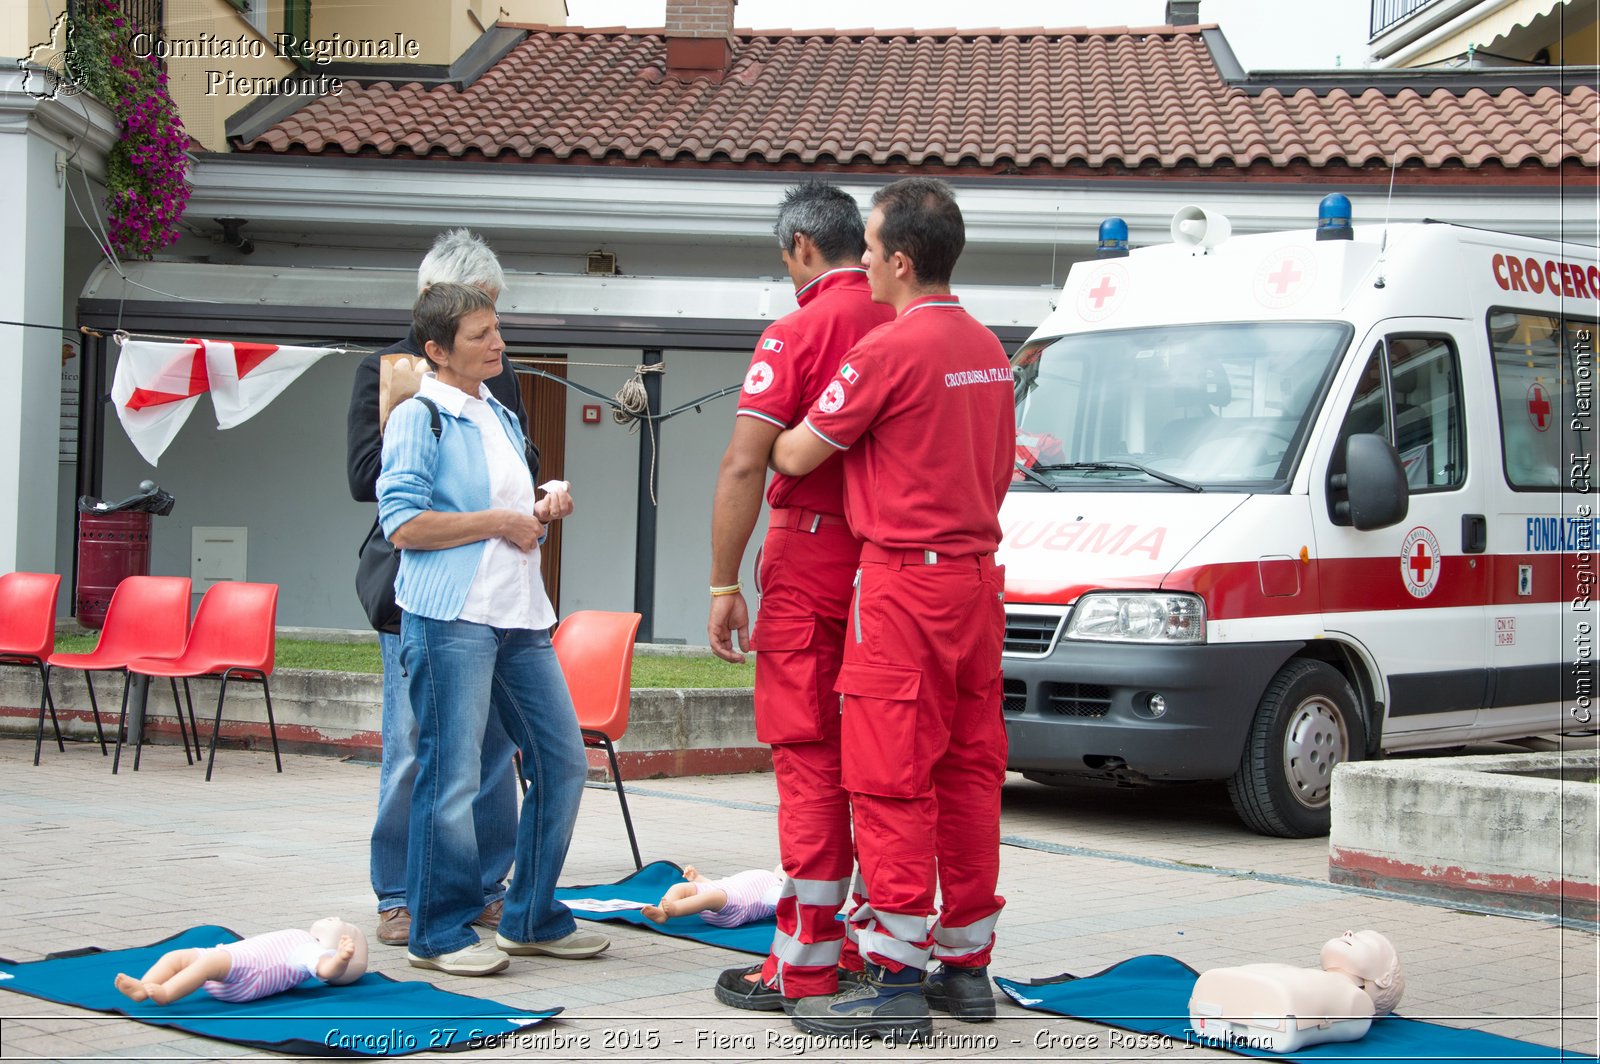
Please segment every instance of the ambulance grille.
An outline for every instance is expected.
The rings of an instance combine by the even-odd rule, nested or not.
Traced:
[[[1058,614],[1024,613],[1007,611],[1003,651],[1007,654],[1040,657],[1047,655],[1051,649],[1064,616]]]
[[[1111,688],[1105,685],[1076,683],[1057,683],[1047,685],[1044,694],[1045,707],[1051,712],[1064,716],[1087,718],[1098,718],[1106,716],[1111,704]]]
[[[1004,679],[1003,684],[1003,713],[1021,713],[1026,709],[1027,693],[1027,687],[1025,681],[1013,679]]]

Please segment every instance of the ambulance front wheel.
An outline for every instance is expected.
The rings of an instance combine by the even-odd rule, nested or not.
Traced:
[[[1302,838],[1328,834],[1330,826],[1330,799],[1333,770],[1338,763],[1360,757],[1365,748],[1365,729],[1356,694],[1340,672],[1321,661],[1295,660],[1284,666],[1269,683],[1254,718],[1241,762],[1227,787],[1237,813],[1251,829],[1273,837]]]

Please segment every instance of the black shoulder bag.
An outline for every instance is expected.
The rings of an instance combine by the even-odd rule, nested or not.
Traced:
[[[396,603],[394,589],[401,555],[385,537],[377,518],[359,550],[355,581],[356,592],[371,625],[375,630],[399,633],[401,611]],[[416,396],[430,411],[432,432],[437,440],[441,434],[440,412],[435,403],[426,397]]]

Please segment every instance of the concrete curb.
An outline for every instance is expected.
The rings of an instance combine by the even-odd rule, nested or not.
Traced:
[[[616,749],[624,780],[771,770],[770,750],[755,739],[751,689],[641,689],[632,691],[629,728]],[[381,754],[381,676],[369,674],[284,669],[271,676],[271,695],[280,746],[287,751],[374,760]],[[271,749],[265,702],[259,684],[230,683],[219,739],[222,747]],[[0,736],[31,739],[37,734],[40,692],[37,674],[23,669],[0,669]],[[76,741],[95,740],[89,695],[82,671],[52,671],[51,688],[63,736]],[[147,710],[147,742],[178,744],[179,736],[170,685],[153,682]],[[123,684],[117,673],[98,673],[94,684],[104,730],[113,739]],[[220,682],[202,679],[189,682],[201,735],[209,742]],[[591,752],[591,764],[608,776],[604,753]],[[46,757],[55,746],[49,722],[45,726]]]
[[[1329,878],[1334,882],[1589,921],[1600,918],[1600,848],[1595,827],[1600,806],[1600,753],[1572,752],[1516,754],[1349,763],[1337,765],[1333,778]]]

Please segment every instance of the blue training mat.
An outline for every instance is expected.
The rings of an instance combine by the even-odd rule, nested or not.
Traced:
[[[1363,1064],[1383,1064],[1422,1061],[1470,1061],[1474,1064],[1536,1060],[1596,1060],[1594,1055],[1574,1053],[1478,1031],[1391,1016],[1374,1021],[1367,1035],[1357,1041],[1317,1044],[1290,1054],[1276,1054],[1202,1038],[1188,1030],[1188,1002],[1199,973],[1171,957],[1145,954],[1120,963],[1097,974],[1081,978],[1068,975],[1026,982],[994,978],[1001,990],[1022,1007],[1160,1037],[1173,1046],[1193,1045],[1230,1050],[1243,1055],[1293,1061],[1359,1060]]]
[[[576,918],[594,921],[622,921],[665,934],[750,954],[765,955],[770,948],[776,924],[772,917],[731,928],[716,927],[706,922],[697,914],[674,918],[661,925],[649,920],[636,908],[611,911],[587,909],[573,902],[584,900],[622,900],[656,904],[671,886],[684,880],[682,868],[673,862],[656,860],[641,870],[616,883],[557,888],[554,897],[568,904]]]
[[[209,948],[242,937],[227,928],[205,924],[148,946],[109,951],[91,947],[21,963],[0,959],[0,989],[91,1010],[119,1014],[142,1023],[173,1028],[212,1039],[300,1055],[397,1056],[434,1050],[462,1050],[512,1044],[510,1037],[563,1011],[559,1008],[531,1011],[490,1000],[446,992],[426,982],[401,982],[371,971],[347,986],[326,986],[313,980],[293,990],[245,1003],[222,1002],[200,990],[168,1006],[133,1002],[114,988],[117,972],[140,976],[166,951],[183,948]]]

